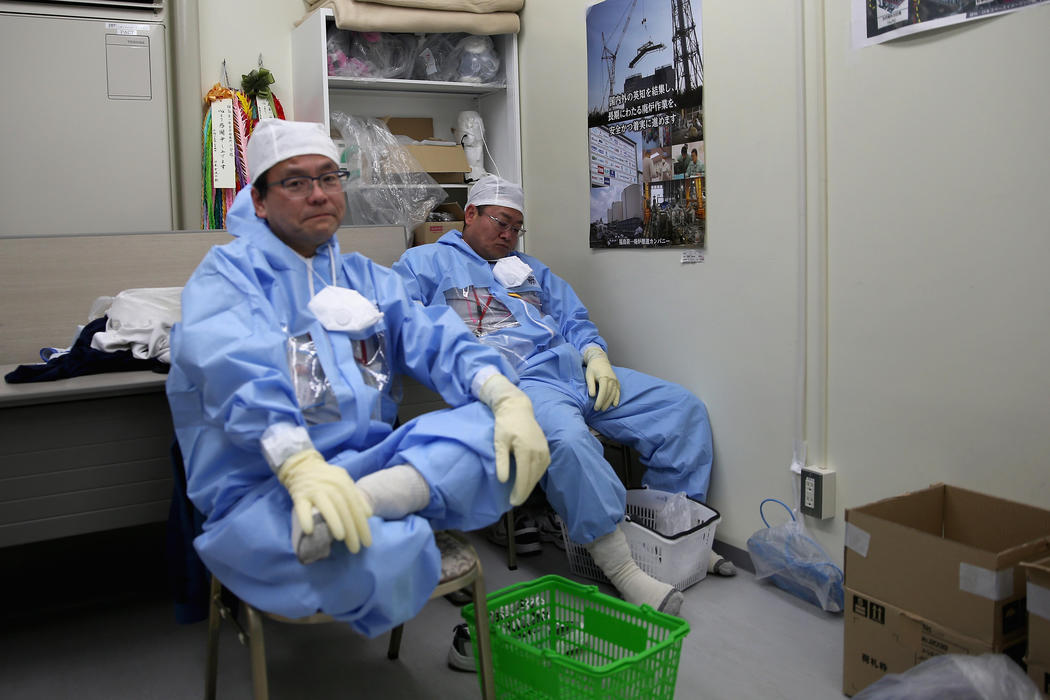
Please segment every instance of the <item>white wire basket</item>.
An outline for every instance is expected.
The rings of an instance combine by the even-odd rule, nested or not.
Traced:
[[[626,496],[626,519],[622,524],[633,558],[641,569],[661,582],[669,583],[679,590],[684,590],[705,578],[717,524],[721,516],[715,509],[691,498],[687,499],[692,526],[669,535],[662,533],[661,510],[675,494],[653,489],[628,489]],[[610,583],[583,546],[570,540],[563,524],[562,533],[571,573],[599,582]]]

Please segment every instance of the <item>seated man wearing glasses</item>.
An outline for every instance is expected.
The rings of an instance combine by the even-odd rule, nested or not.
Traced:
[[[393,268],[403,276],[409,294],[427,306],[451,307],[481,342],[500,351],[519,373],[521,389],[532,399],[536,417],[548,438],[553,463],[539,482],[557,515],[564,521],[571,541],[586,545],[594,560],[629,601],[675,613],[681,602],[681,594],[643,573],[632,560],[620,524],[625,514],[625,489],[606,460],[600,442],[589,433],[588,425],[606,436],[636,449],[647,468],[643,484],[670,492],[682,492],[703,502],[707,495],[712,459],[711,434],[705,405],[685,388],[627,369],[610,366],[604,342],[573,289],[536,258],[515,251],[523,232],[523,192],[520,186],[490,174],[474,183],[467,201],[463,231],[450,231],[435,243],[408,249]],[[720,573],[730,574],[733,566],[724,559]]]
[[[173,328],[167,393],[186,469],[188,496],[208,518],[194,544],[207,568],[238,596],[262,610],[296,618],[322,611],[372,637],[416,615],[439,581],[441,559],[432,530],[481,528],[497,520],[511,505],[523,502],[549,462],[548,448],[525,395],[506,378],[516,374],[499,353],[477,343],[450,309],[425,309],[409,298],[398,275],[358,254],[341,255],[335,233],[347,208],[337,148],[320,124],[262,120],[252,134],[245,154],[252,185],[241,190],[226,217],[234,241],[211,249],[183,289],[181,321]],[[426,414],[395,429],[397,375],[405,372],[437,391],[454,409]],[[516,460],[513,488],[509,482],[511,452]]]

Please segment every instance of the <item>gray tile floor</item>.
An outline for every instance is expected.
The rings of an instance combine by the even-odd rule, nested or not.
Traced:
[[[152,544],[163,540],[163,529],[136,529],[131,540],[121,540],[123,534],[0,550],[3,592],[8,611],[0,621],[0,697],[7,700],[75,698],[85,700],[124,698],[168,700],[202,697],[206,624],[177,625],[165,586],[163,559]],[[818,700],[841,698],[842,621],[742,573],[733,579],[710,577],[687,590],[682,614],[692,626],[683,648],[675,698],[679,700],[734,700],[767,699]],[[267,621],[265,631],[272,698],[480,698],[475,676],[447,669],[445,660],[453,626],[461,620],[458,607],[437,599],[406,625],[400,660],[386,660],[386,636],[370,641],[339,625],[297,626]],[[476,533],[471,536],[482,557],[489,591],[551,572],[571,577],[565,554],[548,544],[542,554],[520,558],[518,571],[507,570],[504,551]],[[219,699],[251,698],[248,651],[239,645],[230,626],[225,625],[220,654]]]

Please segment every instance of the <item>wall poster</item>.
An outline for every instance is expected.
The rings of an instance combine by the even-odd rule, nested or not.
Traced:
[[[705,247],[705,165],[702,88],[703,80],[701,0],[606,0],[590,7],[587,13],[588,113],[590,164],[590,248]]]
[[[857,48],[883,42],[906,35],[959,23],[1015,11],[1023,8],[1046,3],[1050,0],[852,0],[852,23],[853,45]]]

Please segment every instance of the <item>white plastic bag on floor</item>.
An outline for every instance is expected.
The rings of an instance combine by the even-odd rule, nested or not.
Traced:
[[[944,655],[931,658],[901,674],[888,674],[856,695],[852,700],[1040,700],[1042,696],[1035,685],[1014,661],[1002,654],[985,654],[980,656]]]

